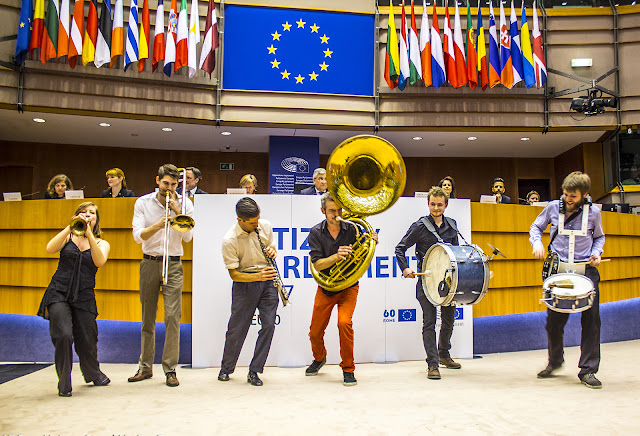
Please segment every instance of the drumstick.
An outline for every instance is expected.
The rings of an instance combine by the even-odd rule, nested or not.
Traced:
[[[412,274],[418,276],[421,275],[431,276],[432,274],[431,270],[428,270],[424,272],[415,272]]]
[[[572,265],[589,265],[590,263],[590,261],[585,261],[587,262],[579,262],[571,264]],[[599,262],[606,262],[612,260],[609,258],[605,259],[603,259]]]

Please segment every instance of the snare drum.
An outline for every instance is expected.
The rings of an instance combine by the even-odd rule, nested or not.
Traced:
[[[422,277],[422,287],[426,297],[435,305],[475,304],[481,301],[487,292],[490,273],[487,257],[477,245],[465,245],[457,246],[441,243],[437,243],[430,247],[425,256],[422,263],[422,272],[430,272]]]
[[[549,276],[543,283],[543,298],[541,299],[548,308],[554,311],[564,313],[572,313],[585,311],[592,307],[596,294],[593,282],[587,277],[583,275],[572,273],[560,273]]]

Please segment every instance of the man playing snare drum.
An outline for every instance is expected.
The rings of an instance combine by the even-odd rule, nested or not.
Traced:
[[[603,231],[600,211],[588,203],[587,196],[590,190],[591,182],[588,175],[577,171],[568,175],[564,180],[562,186],[563,196],[558,200],[551,201],[530,226],[530,240],[535,258],[544,259],[545,251],[541,238],[543,232],[550,223],[551,242],[549,250],[558,254],[560,262],[559,272],[573,272],[587,276],[594,284],[595,296],[592,307],[582,312],[581,319],[582,330],[581,341],[581,352],[578,377],[585,386],[592,388],[601,388],[602,384],[595,376],[598,370],[600,361],[599,274],[596,268],[600,263],[605,239]],[[538,373],[538,378],[549,378],[564,363],[563,350],[563,333],[569,314],[548,309],[546,327],[548,338],[548,350],[549,358],[547,367]],[[557,234],[559,221],[564,219],[564,230],[581,230],[584,221],[587,227],[586,236],[575,235],[574,264],[568,264],[570,257],[570,235]],[[581,262],[589,262],[585,265],[574,265]],[[583,213],[588,213],[588,217],[584,217]]]
[[[448,203],[448,195],[439,187],[433,187],[429,190],[427,199],[430,215],[414,222],[395,249],[396,258],[405,278],[415,278],[414,271],[409,267],[405,254],[406,250],[415,244],[415,249],[418,260],[418,265],[422,265],[425,254],[432,245],[441,242],[458,245],[457,224],[454,220],[443,215]],[[448,368],[458,369],[462,366],[451,359],[449,352],[451,345],[450,341],[453,329],[455,312],[455,305],[447,306],[440,306],[442,320],[438,344],[436,345],[435,328],[437,309],[427,298],[422,287],[422,281],[418,279],[416,287],[416,296],[422,308],[423,316],[423,326],[422,331],[424,347],[427,355],[428,373],[428,379],[441,379],[438,363]],[[426,227],[430,225],[431,229]]]

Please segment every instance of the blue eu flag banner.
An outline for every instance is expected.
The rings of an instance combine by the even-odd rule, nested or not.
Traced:
[[[374,50],[374,17],[367,15],[231,5],[225,5],[225,35],[223,89],[230,89],[360,95],[373,96]]]
[[[22,0],[21,10],[19,20],[17,38],[15,53],[16,63],[21,64],[25,59],[29,51],[31,35],[31,28],[32,0]]]

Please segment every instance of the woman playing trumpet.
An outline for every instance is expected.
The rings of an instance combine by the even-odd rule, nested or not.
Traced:
[[[95,386],[107,386],[110,382],[109,378],[101,372],[97,358],[97,349],[98,333],[96,320],[97,310],[94,287],[97,269],[106,263],[110,252],[110,244],[101,238],[98,209],[93,202],[84,202],[77,207],[72,224],[67,226],[48,242],[46,251],[51,254],[60,252],[58,267],[44,295],[37,314],[50,321],[50,334],[55,350],[55,363],[58,376],[58,392],[60,396],[69,397],[72,391],[71,376],[73,359],[72,344],[74,344],[84,378],[87,383],[93,382]],[[77,218],[86,221],[86,225],[77,225]]]

